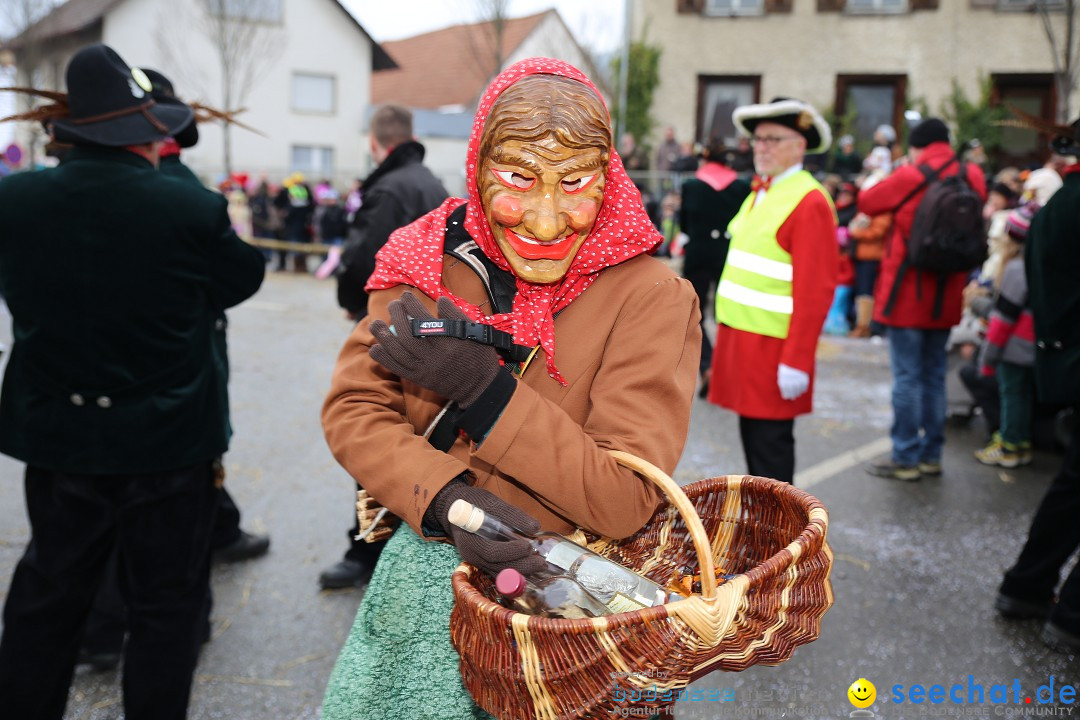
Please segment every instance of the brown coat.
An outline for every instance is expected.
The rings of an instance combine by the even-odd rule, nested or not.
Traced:
[[[700,314],[694,288],[652,257],[640,256],[603,271],[597,280],[556,318],[556,364],[569,384],[564,387],[548,376],[542,349],[527,368],[505,410],[480,446],[460,437],[448,454],[435,449],[421,436],[444,404],[435,393],[392,375],[367,355],[374,340],[368,324],[378,317],[388,321],[388,304],[409,288],[401,286],[371,293],[368,315],[356,328],[340,353],[322,418],[327,441],[336,459],[371,495],[421,534],[421,520],[434,495],[449,481],[467,469],[476,475],[476,484],[535,516],[545,529],[565,533],[576,527],[619,539],[633,533],[646,523],[662,496],[652,484],[613,462],[606,449],[625,450],[672,473],[686,441],[700,352]],[[484,308],[485,290],[472,269],[451,257],[444,256],[443,283],[452,293]],[[415,291],[432,311],[435,303]]]

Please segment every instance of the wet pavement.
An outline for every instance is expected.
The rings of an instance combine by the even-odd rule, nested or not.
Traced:
[[[880,480],[863,473],[861,460],[888,451],[889,377],[886,345],[860,340],[826,338],[821,342],[814,415],[796,421],[798,485],[818,496],[830,511],[829,539],[836,557],[832,577],[836,603],[824,619],[821,637],[779,667],[755,667],[741,673],[715,673],[692,685],[704,699],[678,703],[676,717],[692,719],[731,717],[837,718],[854,710],[845,692],[861,676],[877,686],[877,700],[869,710],[888,718],[955,716],[1014,717],[1023,712],[1067,718],[1071,705],[1040,705],[1035,691],[1054,677],[1055,692],[1079,682],[1080,660],[1047,650],[1038,639],[1037,622],[1001,622],[991,608],[997,583],[1021,545],[1032,513],[1062,456],[1038,451],[1033,466],[1012,472],[982,467],[970,455],[984,440],[981,420],[949,424],[943,476],[909,484]],[[318,717],[323,688],[364,591],[319,591],[316,575],[345,551],[353,499],[351,481],[328,454],[319,425],[319,411],[336,355],[351,327],[336,306],[333,285],[305,276],[272,273],[257,296],[229,313],[234,437],[226,462],[229,486],[243,513],[243,527],[272,535],[270,554],[254,561],[215,568],[212,642],[205,646],[194,686],[191,719],[286,720]],[[734,414],[696,400],[691,435],[675,478],[682,483],[745,470]],[[0,593],[4,593],[28,535],[22,496],[22,465],[0,456]],[[78,671],[66,718],[109,720],[121,717],[119,673]],[[896,703],[896,685],[905,697],[914,685],[945,687],[944,703]],[[951,703],[947,691],[955,685],[984,687],[984,705]],[[1009,704],[989,704],[993,685],[1009,685]],[[10,343],[10,321],[0,316],[0,342]],[[1013,682],[1020,681],[1020,704],[1013,703]],[[729,702],[705,699],[712,688]]]

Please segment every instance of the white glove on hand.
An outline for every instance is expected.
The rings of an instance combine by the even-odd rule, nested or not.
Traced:
[[[802,371],[780,363],[778,367],[777,380],[781,397],[785,400],[794,400],[806,392],[809,386],[809,375]]]

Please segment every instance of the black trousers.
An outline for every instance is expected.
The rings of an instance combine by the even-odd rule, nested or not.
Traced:
[[[706,331],[706,319],[712,310],[708,305],[709,294],[714,288],[721,274],[708,267],[700,267],[684,271],[684,276],[692,285],[698,297],[701,314],[702,336],[701,354],[699,365],[699,375],[708,373],[711,367],[713,347]]]
[[[793,484],[795,461],[795,442],[793,432],[794,419],[781,420],[759,419],[739,416],[739,429],[749,474],[774,479]]]
[[[85,624],[82,648],[91,653],[116,653],[121,652],[127,628],[127,614],[121,591],[115,552],[107,567],[105,575]],[[228,546],[240,538],[240,510],[224,487],[217,491],[218,505],[211,536],[210,547],[211,551]],[[212,608],[212,592],[208,587],[200,633],[200,637],[209,637],[209,619]]]
[[[1026,542],[1014,566],[1005,573],[1000,589],[1002,593],[1012,597],[1040,602],[1052,599],[1063,567],[1069,559],[1080,547],[1080,523],[1076,522],[1080,514],[1080,422],[1074,428],[1072,438],[1061,467],[1041,501],[1031,524]],[[1076,565],[1058,591],[1058,601],[1049,620],[1068,632],[1080,635],[1080,565]]]
[[[5,715],[26,720],[60,720],[64,713],[83,625],[112,554],[116,552],[120,589],[129,611],[123,683],[125,717],[129,720],[182,720],[186,715],[200,643],[197,632],[209,583],[209,544],[217,503],[210,462],[176,471],[143,475],[90,476],[56,473],[33,467],[26,468],[25,493],[32,538],[13,575],[4,610],[4,628],[0,644],[0,691]]]

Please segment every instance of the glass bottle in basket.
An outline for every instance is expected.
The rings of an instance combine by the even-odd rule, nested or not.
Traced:
[[[610,614],[610,610],[573,579],[565,575],[555,575],[528,579],[516,569],[504,568],[496,578],[496,589],[505,600],[508,607],[526,614],[571,619],[591,618]]]
[[[548,571],[542,574],[548,576],[566,575],[573,579],[604,604],[612,614],[636,610],[682,599],[682,595],[667,590],[660,585],[556,533],[544,532],[528,535],[491,516],[464,500],[458,499],[451,506],[447,515],[451,523],[477,535],[494,540],[526,539],[536,552],[548,561]]]

